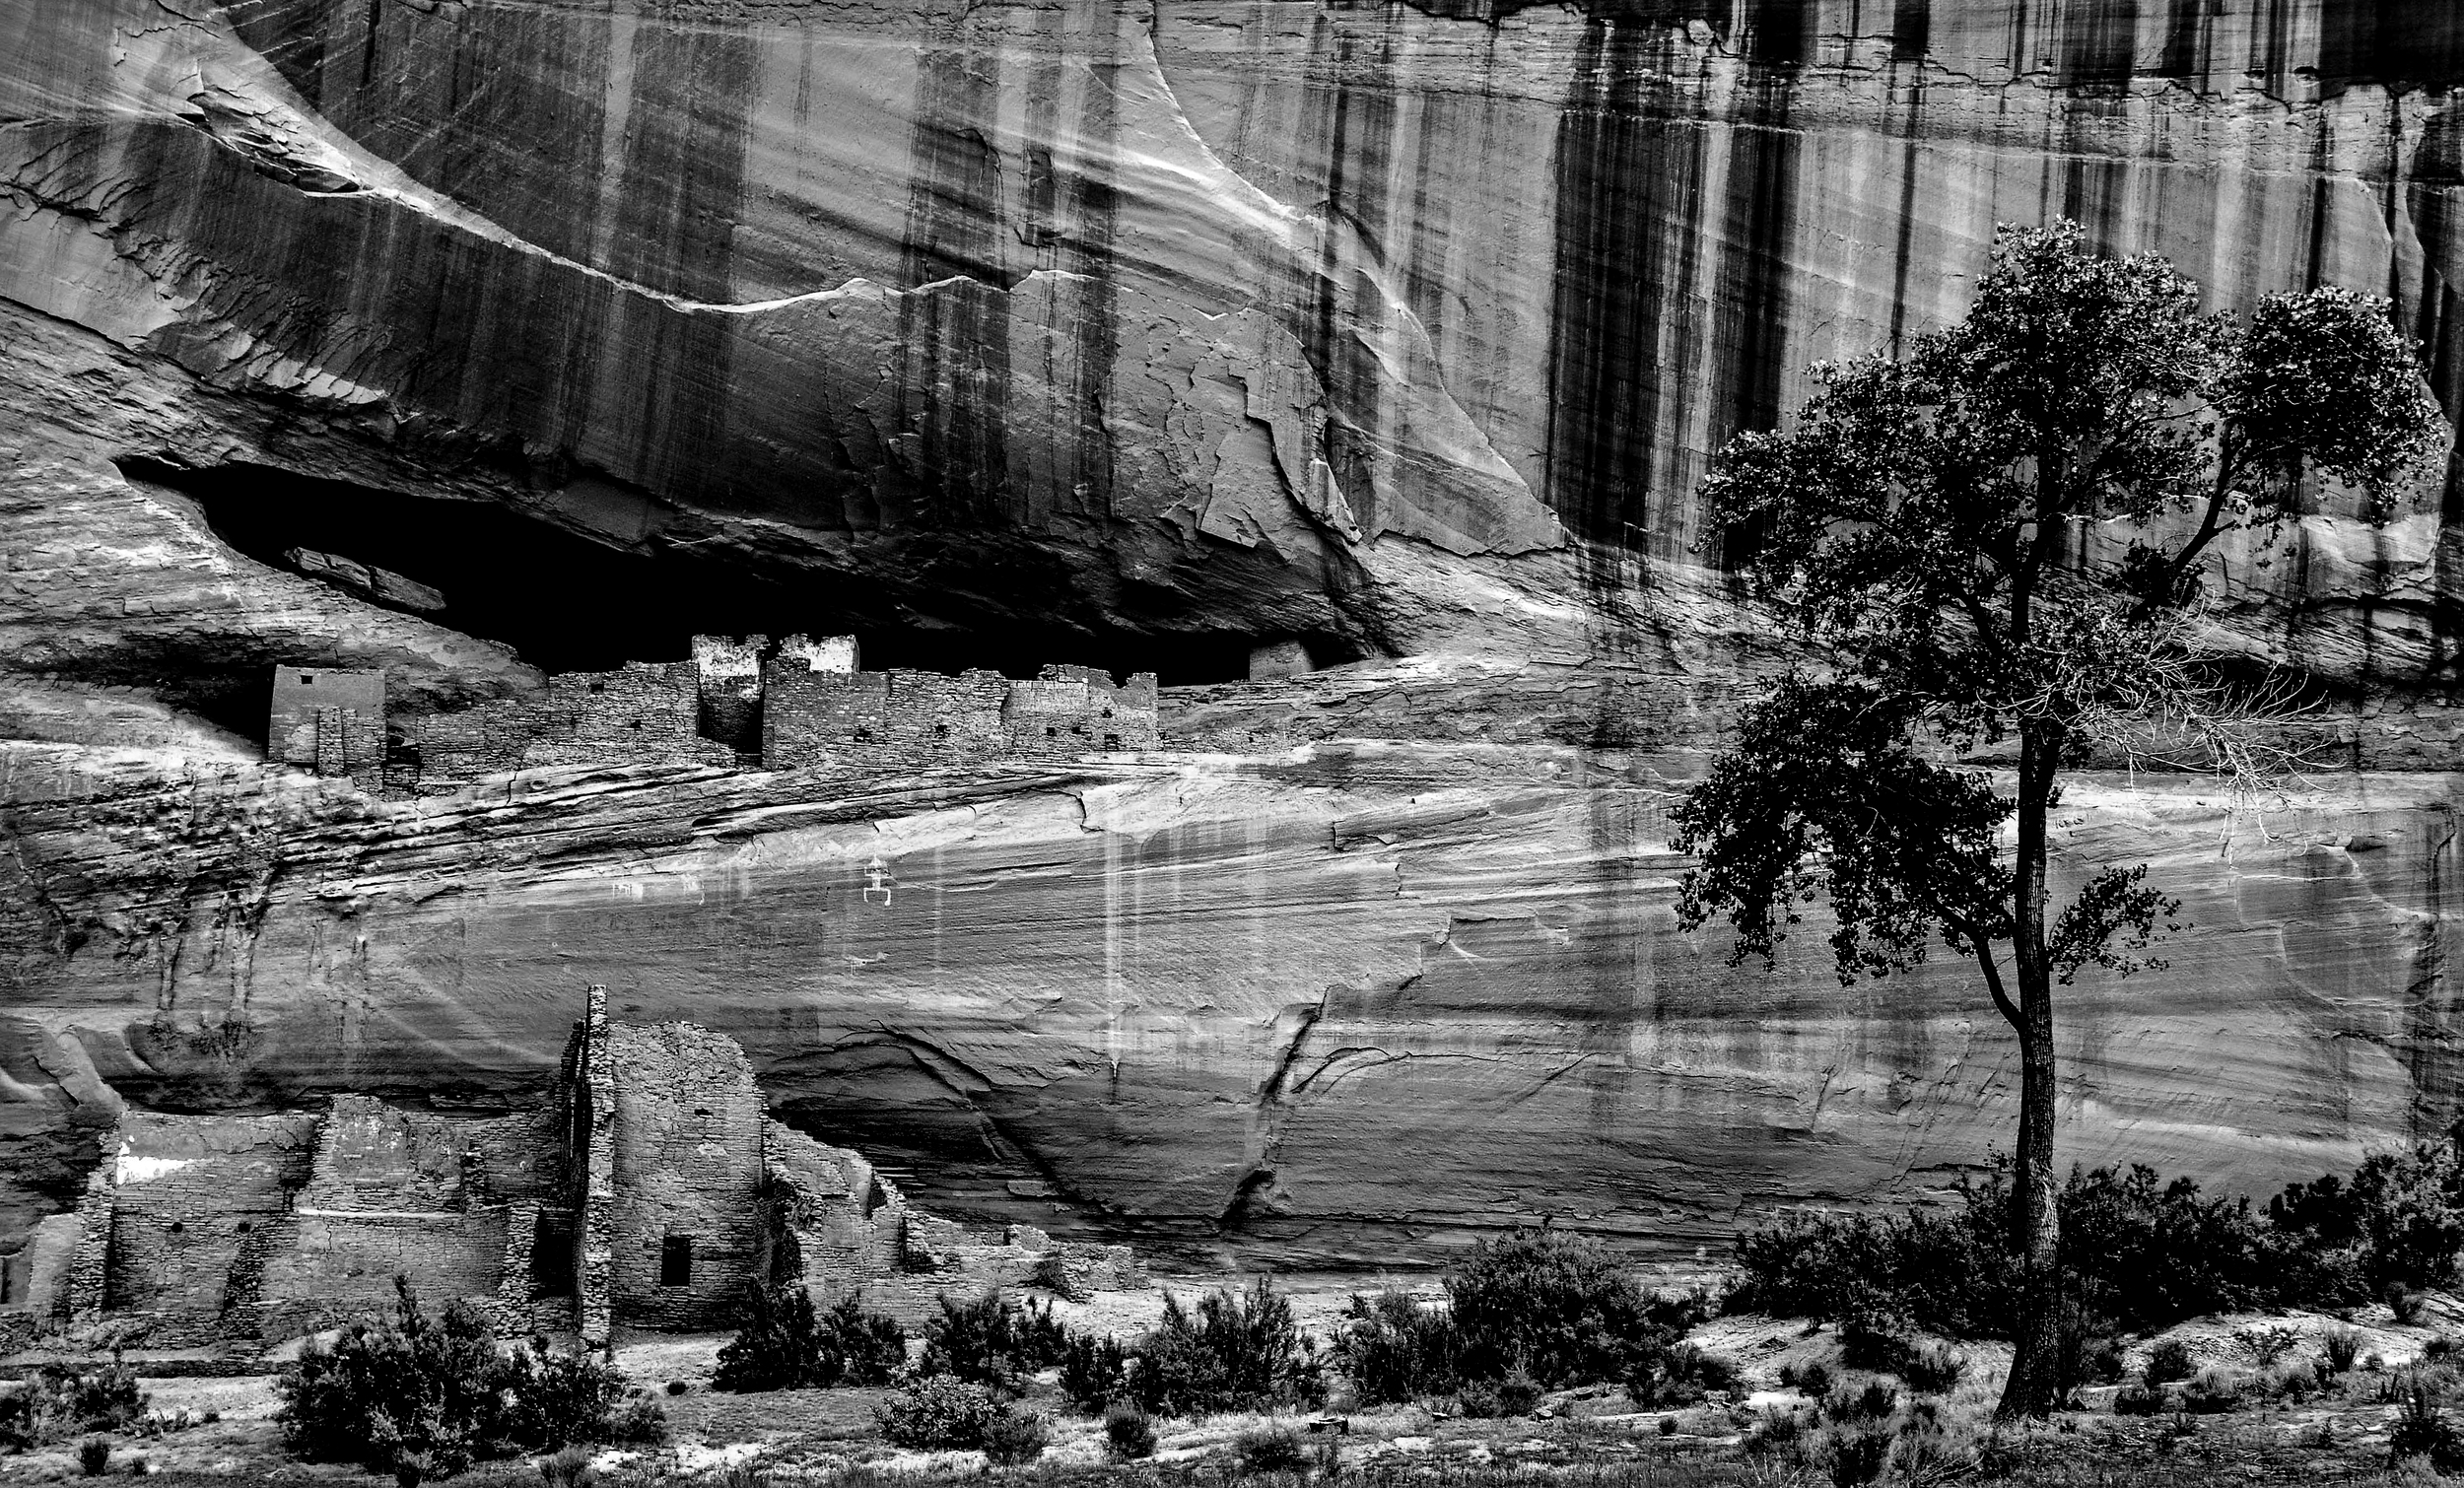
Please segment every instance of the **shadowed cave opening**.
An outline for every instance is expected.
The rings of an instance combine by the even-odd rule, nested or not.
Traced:
[[[1165,687],[1241,680],[1259,637],[1225,632],[1151,634],[1120,628],[1096,630],[1035,618],[1056,607],[1049,570],[1007,575],[992,560],[950,575],[951,625],[926,627],[885,619],[912,608],[917,592],[837,573],[766,571],[669,548],[646,552],[612,547],[491,502],[407,495],[244,463],[196,469],[126,457],[117,465],[130,479],[175,490],[197,504],[215,534],[234,549],[274,568],[315,578],[363,600],[512,646],[524,661],[551,672],[611,670],[626,662],[687,660],[694,635],[856,635],[866,668],[956,671],[983,666],[1027,679],[1052,662],[1096,666],[1121,674],[1153,670]],[[268,684],[257,670],[190,691],[189,705],[236,731],[261,735]]]

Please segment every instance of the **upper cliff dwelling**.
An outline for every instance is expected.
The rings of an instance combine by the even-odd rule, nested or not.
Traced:
[[[829,631],[856,636],[874,666],[956,674],[975,667],[1028,680],[1056,661],[1099,666],[1117,674],[1153,672],[1164,687],[1232,681],[1258,675],[1253,654],[1303,647],[1321,667],[1361,655],[1359,644],[1329,636],[1256,635],[1222,627],[1153,585],[1153,628],[1134,631],[1100,616],[1070,624],[1071,587],[1057,572],[1022,553],[981,564],[952,552],[922,585],[839,571],[804,572],[723,540],[660,532],[630,496],[604,509],[570,498],[524,511],[492,500],[416,496],[248,464],[191,468],[145,457],[118,462],[131,480],[186,496],[231,549],[374,605],[511,647],[521,660],[546,672],[612,672],[628,663],[688,660],[693,637]],[[187,656],[169,685],[226,725],[252,731],[262,685],[235,657]]]

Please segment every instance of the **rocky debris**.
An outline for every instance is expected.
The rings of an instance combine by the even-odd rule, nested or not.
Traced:
[[[399,609],[428,614],[443,611],[447,604],[443,592],[391,572],[332,554],[295,547],[284,554],[285,561],[308,576],[334,583],[361,596]]]

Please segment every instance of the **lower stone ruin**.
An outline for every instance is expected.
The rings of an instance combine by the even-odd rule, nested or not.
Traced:
[[[802,1283],[821,1305],[860,1289],[868,1306],[913,1324],[936,1310],[939,1295],[962,1299],[1032,1284],[1074,1297],[1148,1284],[1128,1247],[1058,1244],[1027,1225],[993,1236],[920,1212],[857,1152],[821,1143],[770,1117],[744,1051],[730,1039],[689,1023],[636,1025],[607,1019],[604,988],[592,987],[546,1108],[500,1117],[452,1116],[345,1094],[323,1111],[258,1116],[123,1115],[76,1211],[44,1220],[29,1248],[9,1260],[0,1344],[22,1346],[44,1334],[107,1332],[116,1343],[169,1347],[282,1340],[390,1307],[397,1274],[432,1302],[460,1297],[485,1310],[503,1330],[573,1332],[599,1346],[621,1329],[701,1330],[726,1327],[756,1280]]]

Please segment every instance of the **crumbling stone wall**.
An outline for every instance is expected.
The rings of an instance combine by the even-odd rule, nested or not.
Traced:
[[[395,1276],[404,1277],[431,1306],[448,1299],[493,1300],[502,1287],[510,1205],[497,1199],[485,1153],[488,1147],[506,1148],[505,1132],[528,1135],[533,1123],[521,1116],[493,1120],[405,1111],[363,1096],[337,1098],[322,1123],[310,1175],[265,1262],[258,1303],[264,1331],[307,1331],[349,1316],[390,1307]],[[516,1165],[506,1177],[511,1186],[528,1188],[527,1165]]]
[[[490,1311],[504,1328],[577,1328],[592,1345],[611,1343],[617,1325],[705,1330],[729,1325],[755,1279],[799,1281],[826,1303],[852,1292],[911,1325],[931,1318],[940,1295],[975,1296],[1039,1284],[1072,1295],[1144,1283],[1126,1248],[1055,1245],[1042,1232],[1016,1225],[999,1239],[917,1213],[861,1154],[826,1145],[769,1118],[746,1053],[733,1040],[692,1024],[633,1025],[609,1020],[604,987],[591,986],[551,1102],[500,1118],[404,1110],[356,1094],[338,1097],[326,1112],[251,1117],[124,1115],[77,1211],[45,1223],[42,1251],[11,1262],[37,1298],[0,1304],[0,1341],[104,1314],[150,1319],[145,1342],[160,1345],[297,1335],[392,1307],[395,1277],[406,1277],[429,1306],[459,1298]]]
[[[99,1218],[107,1235],[101,1308],[109,1313],[158,1315],[151,1342],[200,1341],[253,1322],[245,1311],[257,1300],[249,1294],[266,1242],[261,1230],[281,1223],[290,1212],[293,1194],[308,1181],[320,1119],[313,1112],[268,1116],[174,1116],[133,1112],[124,1114],[110,1138],[107,1211]]]
[[[405,732],[417,748],[421,789],[448,789],[484,776],[530,768],[600,765],[734,765],[735,751],[701,735],[702,684],[696,662],[630,663],[612,672],[555,674],[539,697],[500,701],[405,723]]]
[[[1005,754],[1027,760],[1068,759],[1087,754],[1149,750],[1159,747],[1156,678],[1152,673],[1135,674],[1127,685],[1116,685],[1111,674],[1092,668],[1062,665],[1045,667],[1037,680],[1009,683],[1002,717]]]
[[[1060,760],[1092,753],[1148,750],[1159,747],[1155,675],[1141,672],[1122,686],[1101,669],[1050,665],[1033,681],[1012,681],[992,671],[974,668],[957,676],[911,670],[872,672],[856,669],[853,641],[831,648],[794,637],[763,670],[763,761],[771,770],[827,767],[903,769],[979,764],[998,760]]]
[[[848,672],[806,670],[799,660],[782,658],[764,669],[764,765],[775,770],[836,765],[854,768],[905,769],[981,763],[1001,757],[1005,747],[1000,715],[1009,683],[996,672],[975,668],[957,676],[923,671]]]
[[[766,1122],[765,1151],[774,1209],[772,1279],[801,1285],[821,1305],[856,1292],[867,1307],[915,1327],[937,1316],[941,1296],[963,1301],[1039,1285],[1083,1302],[1097,1290],[1142,1289],[1148,1282],[1128,1247],[1058,1244],[1034,1226],[1012,1225],[998,1236],[913,1210],[896,1186],[857,1152],[823,1144],[775,1120]]]
[[[692,644],[697,673],[701,735],[735,750],[739,757],[749,755],[757,759],[761,748],[763,704],[762,653],[769,643],[767,636],[755,635],[740,643],[718,637],[696,637]]]
[[[615,1076],[614,1201],[609,1217],[610,1290],[618,1319],[651,1327],[686,1329],[717,1327],[733,1319],[750,1285],[760,1276],[765,1245],[762,1198],[764,1103],[745,1054],[735,1041],[694,1025],[675,1023],[652,1026],[614,1024],[608,1029]],[[668,1272],[669,1249],[680,1241],[687,1251],[682,1279]]]
[[[381,788],[385,757],[385,723],[382,672],[276,666],[269,713],[268,758],[328,777],[352,778],[361,788],[374,794]]]

